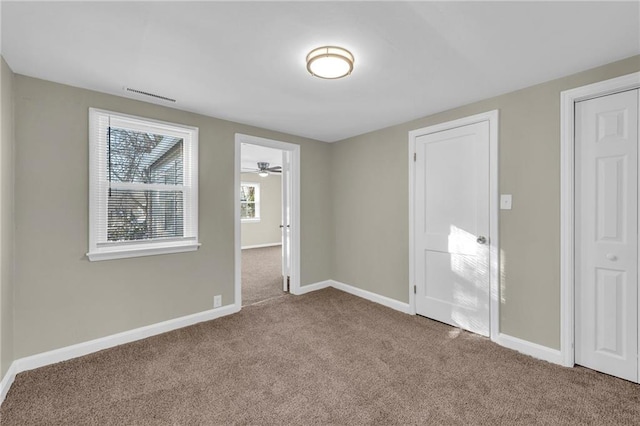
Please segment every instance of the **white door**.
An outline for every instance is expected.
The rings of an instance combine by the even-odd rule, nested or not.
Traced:
[[[421,315],[486,336],[490,334],[489,202],[489,121],[416,137],[415,192],[415,232],[416,312]]]
[[[291,241],[290,236],[291,214],[291,162],[290,157],[291,155],[289,151],[283,151],[282,172],[281,178],[282,190],[282,202],[281,211],[282,217],[281,221],[282,241],[282,264],[283,286],[283,291],[290,291],[289,285],[291,262]]]
[[[638,89],[576,103],[575,126],[576,153],[575,254],[576,265],[575,276],[575,359],[578,364],[632,381],[638,382],[638,143]]]

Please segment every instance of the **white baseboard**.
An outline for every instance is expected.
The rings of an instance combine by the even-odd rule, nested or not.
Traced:
[[[500,333],[495,341],[495,343],[507,348],[512,349],[529,356],[556,364],[564,365],[562,353],[561,351],[508,335]]]
[[[335,288],[351,294],[388,307],[407,314],[410,312],[410,305],[406,303],[362,289],[343,283],[331,279],[331,286]]]
[[[244,246],[241,247],[242,250],[247,249],[262,248],[278,246],[280,246],[283,244],[280,242],[276,242],[278,243],[270,243],[254,245]]]
[[[169,320],[123,332],[61,348],[15,360],[0,384],[0,403],[2,402],[16,374],[37,368],[93,353],[102,350],[139,340],[181,328],[201,322],[211,320],[238,312],[240,308],[234,304],[221,307]]]
[[[135,341],[205,321],[211,320],[238,312],[238,308],[233,304],[165,321],[81,343],[30,356],[16,360],[17,368],[17,373],[33,369],[78,357],[123,344]]]
[[[494,342],[502,346],[542,360],[556,364],[565,365],[561,351],[501,333]],[[380,304],[407,314],[410,314],[410,305],[384,296],[333,280],[329,280],[330,286],[335,288]],[[327,283],[327,281],[311,285],[314,286]],[[319,286],[317,289],[324,288]]]
[[[14,360],[0,382],[0,406],[5,398],[14,380],[17,373],[16,370],[16,363]]]
[[[323,281],[303,286],[302,285],[296,295],[300,295],[330,287],[334,288],[385,306],[404,313],[410,313],[410,304],[402,302],[365,290],[340,282],[333,280],[326,280]]]
[[[326,288],[332,286],[332,281],[331,280],[327,280],[303,286],[300,286],[299,290],[295,293],[293,294],[297,295],[300,295],[308,293],[314,291]]]

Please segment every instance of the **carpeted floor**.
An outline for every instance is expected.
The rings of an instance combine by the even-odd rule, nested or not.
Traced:
[[[280,246],[249,249],[242,250],[242,271],[241,275],[242,283],[242,305],[246,306],[257,302],[284,295],[283,286],[281,253],[282,247]]]
[[[0,411],[1,425],[57,424],[61,425],[256,424],[634,424],[640,423],[640,386],[583,368],[565,368],[533,359],[496,345],[484,338],[424,318],[403,314],[334,289],[326,289],[300,296],[288,295],[243,308],[240,313],[18,375]]]

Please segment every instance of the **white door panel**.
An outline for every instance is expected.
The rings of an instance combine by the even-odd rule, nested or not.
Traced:
[[[422,136],[416,137],[415,211],[416,313],[487,336],[490,332],[489,257],[489,122],[482,122]],[[484,244],[476,241],[481,236],[488,241]]]
[[[576,219],[576,271],[575,290],[576,340],[575,359],[578,364],[633,381],[638,381],[638,150],[638,90],[634,90],[576,103]]]

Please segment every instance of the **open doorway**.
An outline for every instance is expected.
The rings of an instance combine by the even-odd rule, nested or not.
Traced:
[[[299,268],[299,225],[299,146],[277,141],[237,134],[236,139],[236,252],[236,299],[242,307],[287,294],[289,292],[296,294],[299,286]]]
[[[241,147],[241,173],[240,196],[242,287],[242,302],[244,306],[283,295],[288,289],[284,285],[287,274],[283,267],[283,233],[285,221],[283,217],[283,189],[282,168],[284,151],[278,149],[243,143]]]

